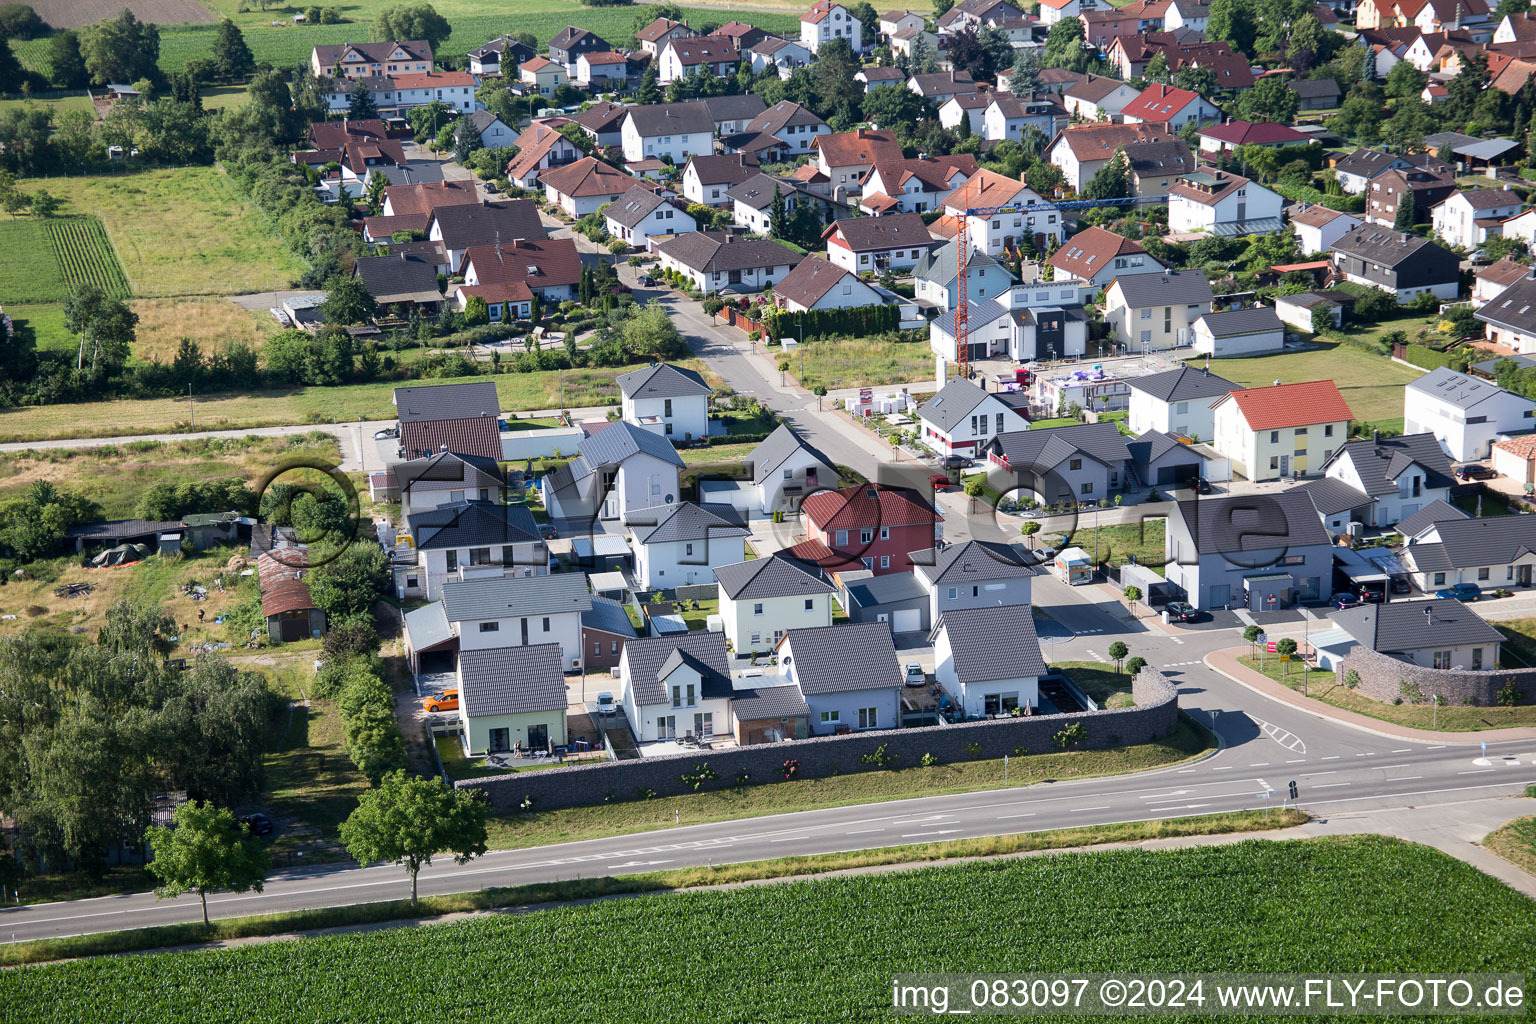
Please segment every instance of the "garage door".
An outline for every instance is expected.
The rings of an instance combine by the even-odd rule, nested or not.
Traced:
[[[1156,484],[1164,486],[1170,486],[1193,479],[1198,476],[1199,470],[1198,465],[1189,464],[1185,465],[1167,466],[1158,468]]]
[[[904,632],[919,631],[921,627],[921,611],[917,609],[907,609],[905,610],[895,610],[893,618],[892,632]]]

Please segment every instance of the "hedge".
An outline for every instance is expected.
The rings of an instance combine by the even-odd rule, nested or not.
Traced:
[[[1365,200],[1364,195],[1329,195],[1309,186],[1294,186],[1272,181],[1267,187],[1286,198],[1298,202],[1318,204],[1330,209],[1350,213],[1363,212]]]
[[[1452,368],[1457,359],[1452,353],[1437,351],[1422,345],[1410,344],[1406,346],[1405,361],[1424,370],[1431,370],[1442,367]]]
[[[900,308],[895,305],[879,305],[847,309],[815,310],[803,312],[776,311],[764,314],[763,322],[768,337],[776,339],[791,337],[803,340],[828,337],[862,337],[898,330],[900,325]]]

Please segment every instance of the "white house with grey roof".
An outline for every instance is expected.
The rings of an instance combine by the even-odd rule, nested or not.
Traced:
[[[1177,369],[1130,379],[1127,383],[1130,389],[1128,427],[1137,435],[1153,430],[1210,441],[1214,435],[1214,417],[1211,405],[1216,399],[1232,391],[1240,390],[1241,386],[1202,369],[1182,366]]]
[[[1010,431],[993,437],[985,451],[989,463],[1014,476],[1015,487],[1044,503],[1106,501],[1128,486],[1131,455],[1125,439],[1112,421]]]
[[[1443,519],[1429,523],[1409,538],[1399,554],[1414,581],[1422,590],[1431,591],[1461,583],[1472,584],[1484,589],[1502,587],[1530,587],[1536,562],[1536,517],[1518,515]]]
[[[675,441],[707,437],[709,430],[709,404],[713,391],[696,371],[666,363],[653,363],[646,367],[619,376],[616,380],[621,392],[621,417],[623,421]]]
[[[672,740],[691,734],[701,740],[729,734],[732,729],[732,684],[724,636],[716,632],[697,631],[666,636],[637,638],[625,643],[619,666],[622,691],[621,702],[634,737],[641,744]]]
[[[467,455],[451,452],[439,452],[433,455],[396,464],[391,468],[400,495],[402,519],[408,520],[415,513],[468,500],[474,500],[500,503],[505,500],[503,475],[496,460],[476,455]]]
[[[1341,481],[1361,492],[1366,499],[1361,515],[1362,522],[1374,527],[1390,526],[1417,513],[1423,507],[1437,500],[1448,501],[1455,482],[1450,463],[1435,436],[1429,432],[1351,441],[1335,451],[1323,466],[1323,476]]]
[[[810,728],[814,735],[826,735],[838,732],[898,728],[901,724],[901,691],[904,679],[890,630],[884,623],[870,622],[792,630],[783,637],[778,647],[780,672],[799,687],[810,710]]]
[[[674,504],[635,509],[625,513],[624,521],[633,538],[636,583],[643,589],[670,589],[680,585],[707,583],[715,580],[715,567],[745,561],[745,539],[749,534],[738,512],[732,506],[719,504],[701,505],[689,501]]]
[[[673,201],[650,189],[635,184],[603,211],[609,234],[632,245],[648,249],[650,239],[655,236],[670,236],[697,230],[697,224],[694,218]]]
[[[968,718],[1010,715],[1017,709],[1040,709],[1038,680],[1047,670],[1029,605],[971,607],[944,612],[931,634],[935,661],[934,676]]]
[[[964,379],[957,378],[949,382],[917,410],[923,443],[943,455],[976,455],[995,436],[1011,429],[1025,429],[1028,422],[993,394]]]
[[[485,576],[539,576],[548,573],[548,553],[530,511],[523,505],[501,505],[498,498],[492,501],[472,500],[455,501],[414,512],[405,518],[406,537],[417,555],[414,570],[397,569],[395,576],[397,597],[416,596],[437,599],[445,583],[454,579]]]
[[[545,475],[539,484],[545,506],[552,517],[582,520],[618,518],[633,510],[677,502],[679,494],[679,472],[685,465],[670,441],[663,436],[635,424],[622,420],[608,425],[579,444],[577,458]]]
[[[1492,381],[1440,367],[1408,383],[1405,388],[1404,434],[1432,433],[1455,463],[1476,461],[1490,457],[1492,442],[1507,434],[1536,429],[1536,402],[1503,389]]]
[[[958,302],[957,244],[951,241],[927,250],[913,266],[914,298],[920,305],[945,310],[953,310]],[[967,259],[967,293],[969,301],[978,302],[1005,296],[1016,279],[998,260],[974,247]]]
[[[829,457],[805,440],[787,424],[781,424],[752,451],[747,460],[753,468],[752,482],[757,510],[766,515],[776,511],[794,512],[805,496],[819,489],[837,486],[839,481],[836,465]]]
[[[1371,603],[1330,614],[1333,627],[1342,630],[1362,646],[1405,662],[1432,669],[1486,671],[1500,665],[1503,635],[1467,605],[1458,600],[1446,598],[1426,601]]]
[[[1523,206],[1521,196],[1506,187],[1499,189],[1472,189],[1457,191],[1430,210],[1434,232],[1450,246],[1471,249],[1475,248],[1491,237],[1500,237],[1502,233],[1502,221],[1517,215]]]
[[[800,256],[776,242],[764,239],[741,238],[736,235],[697,231],[656,242],[655,249],[660,254],[662,269],[675,271],[688,279],[692,286],[703,292],[723,292],[754,294],[782,280],[800,261]]]
[[[772,651],[783,636],[792,629],[832,626],[835,588],[817,568],[796,559],[776,555],[716,567],[715,574],[719,584],[719,612],[726,637],[732,651],[739,657]]]
[[[1506,346],[1523,355],[1536,354],[1536,270],[1515,279],[1477,310],[1476,318],[1485,324],[1485,336],[1489,341]]]
[[[882,295],[855,274],[817,255],[808,255],[782,280],[773,287],[774,294],[783,309],[793,312],[813,310],[843,309],[882,305]]]
[[[443,585],[441,601],[445,618],[457,638],[461,661],[466,652],[528,647],[540,644],[556,644],[562,653],[560,663],[565,672],[579,671],[582,665],[581,615],[591,610],[591,599],[584,574],[567,573],[524,578],[506,577],[449,580]]]
[[[1250,356],[1278,352],[1284,348],[1285,327],[1272,307],[1258,306],[1203,314],[1195,321],[1193,329],[1193,344],[1196,352],[1218,358]]]
[[[1174,502],[1168,514],[1165,536],[1166,579],[1181,589],[1189,603],[1202,610],[1242,608],[1252,611],[1273,611],[1291,607],[1297,603],[1327,600],[1332,594],[1333,544],[1308,496],[1299,489],[1272,493],[1216,496]]]
[[[1117,277],[1105,291],[1104,321],[1130,351],[1150,351],[1193,345],[1193,325],[1199,317],[1211,311],[1213,296],[1207,276],[1198,269]]]
[[[691,155],[710,155],[713,151],[715,122],[708,108],[702,101],[696,100],[678,103],[632,106],[621,128],[621,147],[626,163],[669,158],[674,165],[683,166]]]
[[[566,714],[568,702],[563,671],[564,655],[560,644],[544,643],[513,650],[508,648],[465,650],[458,663],[460,742],[466,757],[514,751],[550,751],[568,742]]]
[[[912,554],[915,575],[929,593],[929,621],[938,623],[942,617],[956,610],[1004,606],[1031,605],[1032,579],[1039,573],[1031,561],[1007,544],[971,540]]]

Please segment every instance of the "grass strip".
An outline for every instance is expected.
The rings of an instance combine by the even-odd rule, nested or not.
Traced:
[[[1500,857],[1532,875],[1536,875],[1536,816],[1527,816],[1510,821],[1485,837],[1483,845]],[[1527,788],[1527,795],[1536,795],[1536,786]]]
[[[1308,820],[1304,813],[1291,808],[1268,813],[1257,810],[1015,834],[733,864],[485,889],[467,893],[423,897],[416,906],[405,900],[216,920],[206,929],[198,922],[16,943],[0,947],[0,967],[64,959],[130,953],[163,948],[537,904],[596,899],[602,897],[776,879],[895,864],[985,857],[1198,835],[1215,835],[1289,828]]]

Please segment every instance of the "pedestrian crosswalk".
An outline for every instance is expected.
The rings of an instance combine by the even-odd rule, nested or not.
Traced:
[[[1165,663],[1160,666],[1162,668],[1174,668],[1191,666],[1204,664],[1199,660],[1194,660],[1190,661],[1169,663]]]

